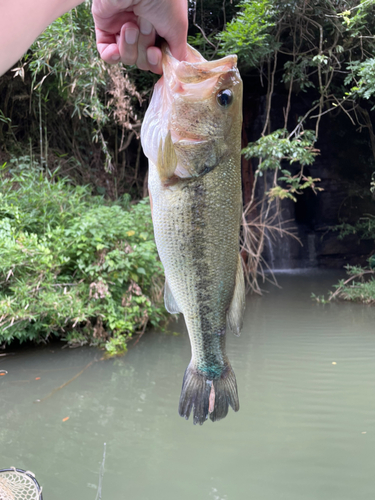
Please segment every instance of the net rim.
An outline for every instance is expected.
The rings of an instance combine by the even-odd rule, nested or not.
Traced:
[[[30,478],[34,483],[37,489],[39,496],[39,500],[43,500],[42,491],[42,487],[41,487],[36,479],[34,474],[30,471],[28,471],[14,467],[10,467],[8,468],[0,469],[0,474],[3,473],[15,472],[19,473],[24,474]]]

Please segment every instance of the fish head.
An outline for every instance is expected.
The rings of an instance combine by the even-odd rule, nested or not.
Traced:
[[[177,160],[174,171],[174,177],[187,178],[202,175],[213,169],[233,147],[240,149],[238,141],[242,119],[242,82],[237,67],[237,56],[231,55],[215,61],[208,61],[189,45],[187,61],[179,61],[173,57],[167,45],[163,46],[163,76],[156,84],[153,96],[142,127],[142,143],[146,156],[156,164],[160,147],[170,134]]]

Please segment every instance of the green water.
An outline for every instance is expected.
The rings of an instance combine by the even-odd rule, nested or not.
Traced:
[[[104,446],[106,442],[106,459],[102,487],[102,500],[248,500],[371,500],[375,493],[375,308],[354,304],[314,304],[310,298],[310,293],[324,294],[338,275],[315,272],[278,276],[281,289],[268,286],[263,297],[249,297],[244,330],[240,338],[228,338],[228,351],[237,377],[241,407],[238,413],[231,411],[223,421],[196,426],[178,416],[177,409],[183,374],[190,357],[189,340],[182,324],[171,327],[182,333],[178,336],[150,332],[122,359],[100,361],[101,351],[84,348],[72,350],[48,346],[42,349],[17,352],[14,356],[0,357],[0,369],[8,370],[8,375],[0,377],[0,467],[14,466],[32,470],[43,486],[45,500],[95,500]],[[67,382],[93,360],[97,360],[72,382],[45,399],[52,391]]]

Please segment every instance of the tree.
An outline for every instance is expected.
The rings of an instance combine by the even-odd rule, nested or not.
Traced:
[[[374,160],[375,156],[375,140],[372,111],[375,105],[375,58],[374,20],[375,4],[374,0],[316,0],[310,3],[303,0],[280,1],[276,0],[243,1],[235,4],[237,12],[220,31],[210,26],[205,36],[198,32],[192,42],[211,57],[215,54],[237,53],[239,60],[239,67],[244,75],[258,72],[266,85],[266,110],[261,137],[244,148],[243,153],[248,160],[258,158],[255,176],[255,184],[266,171],[274,171],[272,183],[268,187],[263,200],[255,198],[256,189],[252,189],[250,198],[246,200],[244,227],[245,245],[248,255],[248,265],[252,288],[258,291],[257,276],[265,239],[264,228],[274,231],[281,231],[277,215],[281,200],[288,198],[296,200],[296,196],[308,188],[319,190],[319,180],[304,174],[304,167],[312,163],[319,151],[316,147],[323,115],[338,113],[348,118],[353,126],[368,130]],[[276,88],[287,88],[287,96],[284,112],[284,128],[276,130],[273,125],[273,98]],[[307,93],[311,104],[297,120],[290,116],[291,105],[300,93]],[[192,6],[194,17],[199,16],[199,5],[195,1]],[[215,2],[217,12],[229,3]],[[368,184],[374,169],[374,161],[369,166]],[[250,238],[246,238],[246,228],[251,229]],[[293,165],[293,175],[287,166]],[[366,195],[371,196],[370,185]],[[301,167],[296,172],[295,164]],[[199,18],[205,23],[201,13]]]
[[[139,138],[142,118],[147,106],[147,98],[156,79],[153,75],[121,66],[108,66],[101,60],[97,53],[90,2],[86,1],[57,20],[44,31],[17,66],[0,79],[0,136],[3,140],[3,148],[6,152],[24,155],[27,150],[31,156],[38,156],[41,164],[54,170],[58,165],[62,173],[67,173],[76,183],[93,184],[99,192],[114,198],[126,191],[137,197],[142,197],[144,176],[140,176],[141,152]]]

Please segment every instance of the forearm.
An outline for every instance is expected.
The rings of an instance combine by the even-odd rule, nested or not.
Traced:
[[[80,4],[84,0],[0,0],[0,75],[9,69],[27,50],[34,41],[45,28],[56,19],[69,10]]]

